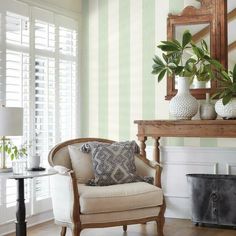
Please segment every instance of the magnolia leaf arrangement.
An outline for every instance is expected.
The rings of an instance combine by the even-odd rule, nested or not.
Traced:
[[[163,79],[165,75],[189,77],[191,82],[195,77],[200,81],[208,81],[215,78],[214,70],[220,71],[223,67],[218,61],[213,59],[210,55],[206,42],[203,39],[200,43],[200,46],[197,46],[192,40],[192,35],[187,29],[183,34],[182,38],[182,42],[180,42],[175,39],[166,41],[162,41],[157,47],[163,51],[162,58],[156,55],[153,59],[154,63],[152,73],[158,75],[158,83]],[[185,58],[186,55],[189,55],[189,57]]]
[[[220,83],[220,86],[218,90],[212,97],[213,98],[218,97],[221,99],[222,97],[222,101],[223,105],[225,105],[230,102],[230,101],[236,94],[236,64],[233,69],[233,71],[229,71],[228,74],[226,71],[222,70],[217,78],[217,79]]]
[[[4,147],[3,144],[0,144],[0,152],[4,151],[5,152],[8,154],[11,159],[11,160],[18,159],[20,157],[26,157],[27,155],[27,149],[28,147],[26,143],[25,143],[18,148],[16,145],[15,146],[11,140],[7,140],[5,144],[4,143]]]

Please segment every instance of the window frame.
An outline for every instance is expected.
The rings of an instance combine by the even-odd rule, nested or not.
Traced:
[[[74,61],[76,66],[75,85],[76,102],[74,114],[77,116],[74,119],[79,121],[78,114],[79,101],[78,100],[79,94],[78,96],[79,88],[78,90],[79,78],[78,70],[79,64],[78,52],[79,50],[79,24],[78,19],[68,16],[60,15],[57,11],[54,12],[50,9],[46,9],[13,0],[10,0],[4,3],[0,11],[1,15],[1,32],[0,39],[1,43],[0,48],[1,53],[0,55],[2,63],[0,70],[3,80],[0,85],[0,105],[6,103],[6,54],[7,50],[16,50],[20,48],[19,52],[25,51],[29,53],[30,60],[29,77],[30,88],[29,97],[29,105],[30,109],[29,114],[29,130],[34,130],[35,124],[34,120],[35,98],[35,64],[36,56],[49,56],[55,59],[55,78],[59,78],[59,63],[61,58],[65,58],[70,61]],[[6,11],[21,15],[22,14],[27,17],[29,17],[29,47],[12,45],[6,42]],[[55,50],[53,51],[38,49],[35,48],[35,19],[41,19],[45,14],[41,15],[40,12],[49,13],[51,16],[50,23],[55,24],[55,32],[56,36],[55,43]],[[77,35],[76,48],[76,54],[73,56],[64,55],[60,53],[59,46],[59,27],[67,27],[71,25],[72,21],[74,26],[70,28],[75,30]],[[52,209],[50,197],[43,199],[37,201],[35,187],[38,179],[33,179],[28,182],[30,190],[29,191],[30,197],[26,205],[27,215],[29,216],[50,210]],[[12,221],[15,219],[15,207],[6,208],[4,200],[6,197],[6,191],[1,191],[0,202],[0,210],[2,213],[0,216],[1,223]],[[76,130],[71,138],[77,137],[80,134],[78,121],[74,126]],[[61,141],[56,127],[55,129],[55,144]],[[6,190],[6,181],[2,180],[0,182],[0,190]],[[30,140],[35,140],[35,132],[29,132],[27,139]],[[60,84],[56,82],[55,87],[56,99],[58,99],[59,94],[58,89]],[[59,115],[58,103],[56,102],[55,116]],[[28,155],[34,155],[35,151],[32,145]],[[55,126],[59,125],[58,119],[55,122]],[[47,157],[44,158],[46,161]]]

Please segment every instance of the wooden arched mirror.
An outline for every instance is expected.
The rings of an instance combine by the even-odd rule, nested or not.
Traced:
[[[228,27],[228,54],[227,52],[226,57],[228,60],[228,69],[232,71],[233,67],[236,63],[236,31],[235,33],[236,25],[236,1],[234,0],[227,0],[224,2],[227,2],[227,19],[226,19]]]
[[[193,36],[193,40],[197,43],[204,39],[208,44],[211,56],[221,61],[224,66],[227,66],[227,57],[224,55],[227,55],[227,29],[226,25],[225,20],[227,16],[227,5],[225,0],[199,0],[199,7],[188,6],[184,9],[180,15],[169,14],[167,21],[167,34],[168,40],[173,39],[180,39],[183,33],[186,29],[190,30]],[[199,83],[196,79],[191,86],[191,94],[197,98],[197,99],[201,99],[205,98],[205,94],[208,93],[213,94],[217,87],[216,81],[210,81],[206,83]],[[174,78],[167,78],[167,94],[166,99],[168,100],[172,98],[176,93],[177,84]]]

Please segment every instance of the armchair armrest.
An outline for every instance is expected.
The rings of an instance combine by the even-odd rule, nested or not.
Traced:
[[[135,161],[137,172],[139,175],[144,176],[150,176],[154,178],[154,185],[155,185],[160,188],[161,188],[161,174],[162,168],[160,164],[158,162],[149,160],[145,158],[144,158],[140,155],[136,155],[135,157]]]
[[[55,221],[66,222],[76,222],[80,221],[79,212],[80,212],[79,199],[78,189],[77,182],[74,172],[62,166],[56,166],[54,167],[58,172],[58,174],[51,176],[50,177],[50,187],[52,200],[53,210]]]

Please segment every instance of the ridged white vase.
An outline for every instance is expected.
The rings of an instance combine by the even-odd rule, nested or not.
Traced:
[[[236,119],[236,98],[232,98],[229,103],[228,102],[225,106],[224,104],[223,106],[222,99],[218,100],[215,105],[215,109],[217,114],[225,119]]]
[[[169,111],[172,116],[179,120],[189,120],[194,116],[197,114],[198,108],[198,104],[197,100],[190,94],[189,86],[190,88],[189,78],[185,77],[181,77],[179,76],[177,77],[178,85],[178,91],[176,95],[171,99],[169,106]]]

